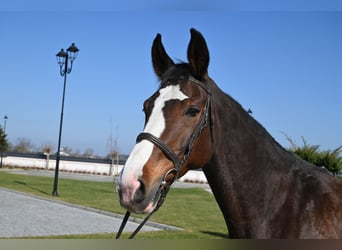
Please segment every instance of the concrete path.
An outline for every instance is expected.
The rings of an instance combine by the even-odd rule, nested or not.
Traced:
[[[34,196],[21,193],[3,188],[0,188],[0,238],[26,237],[37,236],[69,235],[74,234],[85,234],[108,233],[113,233],[113,237],[119,228],[121,223],[121,216],[105,212],[97,211],[93,209],[85,208],[62,202],[58,202]],[[172,229],[165,225],[150,223],[143,227],[142,231],[153,231],[165,229]],[[133,232],[139,223],[129,221],[126,226],[125,232]]]
[[[113,233],[113,239],[120,226],[123,216],[112,213],[89,208],[37,196],[27,194],[0,187],[0,238],[65,235],[80,234]],[[111,176],[84,175],[59,172],[59,178],[74,179],[93,181],[113,182],[117,180]],[[0,171],[5,171],[13,174],[30,175],[53,177],[54,172],[50,171],[23,170],[17,169],[1,169]],[[148,221],[142,229],[144,231],[169,230],[181,230],[178,228],[169,226]],[[202,188],[210,192],[209,185],[205,184],[187,183],[176,182],[172,188],[190,188],[195,187]],[[126,224],[125,232],[133,232],[139,224],[140,220],[134,218]]]

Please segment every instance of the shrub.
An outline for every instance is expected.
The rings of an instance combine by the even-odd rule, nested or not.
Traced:
[[[319,149],[319,145],[310,145],[302,136],[303,146],[298,146],[289,136],[285,134],[287,139],[291,145],[289,149],[291,151],[297,155],[302,159],[319,167],[324,167],[328,170],[335,176],[342,170],[342,158],[341,154],[342,150],[342,145],[337,148],[333,150],[329,150],[321,151]]]
[[[315,165],[320,166],[324,166],[335,175],[337,175],[342,169],[342,158],[340,155],[340,154],[342,151],[342,145],[334,150],[330,151],[330,150],[323,151],[319,153],[318,158],[315,164]]]

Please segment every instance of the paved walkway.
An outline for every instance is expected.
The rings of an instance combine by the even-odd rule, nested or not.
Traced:
[[[2,188],[0,188],[0,238],[15,237],[61,235],[82,234],[113,233],[113,238],[121,223],[121,217],[114,214],[107,213],[85,208],[62,202],[57,202],[25,194]],[[156,225],[145,225],[143,228],[144,231],[154,231],[163,229],[163,225],[154,224]],[[125,231],[130,232],[134,231],[138,224],[134,222],[128,222]]]
[[[113,237],[119,229],[123,216],[112,213],[89,208],[28,194],[15,191],[0,187],[0,238],[27,237],[84,234],[113,233]],[[99,181],[114,182],[113,177],[103,176],[81,175],[64,173],[60,173],[60,178],[66,178]],[[172,230],[177,230],[178,228],[151,222],[147,222],[141,231]],[[30,171],[2,169],[1,171],[6,171],[17,174],[39,175],[50,176],[54,173],[43,171]],[[175,183],[174,187],[178,188],[201,187],[210,191],[209,185],[204,184]],[[134,219],[126,224],[125,232],[133,232],[142,220]]]

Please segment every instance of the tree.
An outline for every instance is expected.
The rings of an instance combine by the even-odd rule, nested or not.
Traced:
[[[0,158],[1,156],[0,162],[0,166],[2,169],[3,165],[3,157],[4,157],[6,152],[7,152],[9,145],[7,141],[6,135],[3,130],[1,126],[0,128]]]
[[[32,152],[32,151],[34,147],[29,138],[19,137],[17,140],[17,144],[13,146],[13,151],[21,153],[27,153]]]
[[[94,150],[92,148],[88,148],[84,151],[83,156],[89,158],[93,158],[94,156]]]
[[[119,157],[119,152],[115,150],[111,150],[108,155],[108,156],[111,160],[111,163],[109,171],[109,175],[112,175],[112,168],[114,167],[114,171],[114,175],[118,175],[118,171]],[[115,168],[114,165],[114,163],[116,159],[116,163]]]
[[[45,156],[46,154],[46,170],[48,170],[49,166],[49,164],[50,156],[53,151],[53,146],[50,144],[43,144],[42,146],[42,150],[44,154]]]
[[[59,151],[61,151],[61,155],[64,155],[69,156],[73,154],[72,152],[73,152],[72,148],[67,146],[65,146]]]
[[[3,128],[0,125],[0,147],[1,155],[3,152],[7,152],[9,147],[9,144],[7,140],[7,136],[4,132]]]

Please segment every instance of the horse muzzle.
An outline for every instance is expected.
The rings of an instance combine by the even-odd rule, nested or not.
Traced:
[[[153,211],[155,207],[160,191],[159,190],[158,185],[147,190],[146,186],[143,181],[139,180],[132,180],[124,185],[119,178],[118,185],[118,191],[119,195],[120,205],[127,210],[137,214],[147,214]]]

